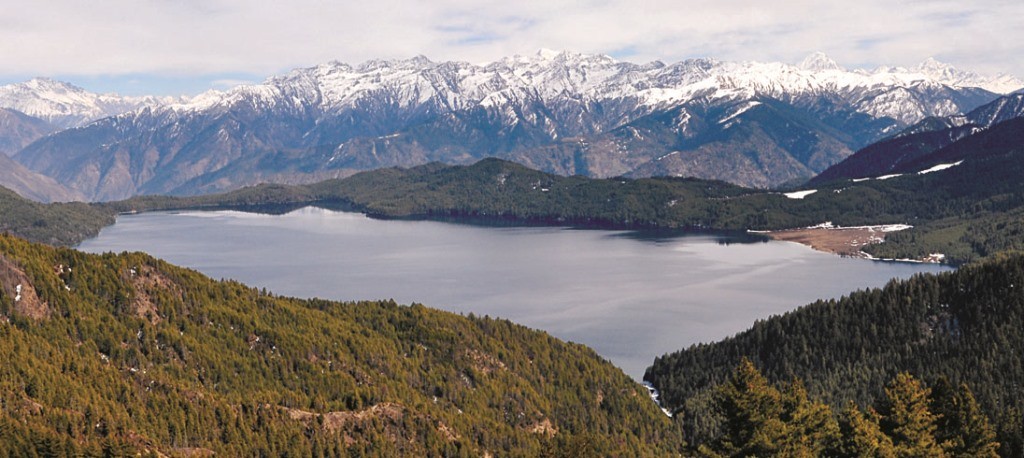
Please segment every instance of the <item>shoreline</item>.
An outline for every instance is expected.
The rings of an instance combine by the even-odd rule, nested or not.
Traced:
[[[128,215],[141,213],[177,211],[209,211],[232,210],[250,213],[283,214],[300,208],[315,207],[336,211],[359,213],[373,219],[390,220],[420,220],[488,227],[562,227],[580,229],[622,230],[643,232],[648,231],[731,233],[757,234],[773,240],[799,243],[817,251],[847,257],[879,261],[923,263],[944,263],[945,254],[934,253],[919,259],[899,259],[877,258],[861,249],[865,246],[884,242],[886,233],[905,230],[914,227],[906,224],[892,224],[861,226],[836,226],[829,222],[807,227],[771,230],[741,230],[737,231],[719,230],[672,229],[601,223],[592,221],[582,224],[575,224],[570,220],[532,219],[502,215],[489,215],[479,216],[424,214],[397,216],[375,214],[346,203],[322,202],[293,202],[271,205],[201,205],[121,211],[118,215]],[[76,247],[93,236],[71,246]]]
[[[876,258],[861,249],[866,246],[881,243],[885,240],[886,233],[904,230],[913,226],[902,224],[844,227],[833,226],[829,221],[822,224],[810,227],[764,231],[748,231],[764,235],[774,240],[794,242],[802,244],[818,251],[842,256],[873,260],[930,263],[942,263],[946,257],[940,253],[935,253],[921,259],[884,259]]]

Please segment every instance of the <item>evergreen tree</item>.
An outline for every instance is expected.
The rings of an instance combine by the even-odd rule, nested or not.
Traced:
[[[833,452],[838,448],[841,437],[839,425],[829,406],[821,402],[810,400],[802,381],[796,380],[787,386],[783,394],[783,421],[786,426],[786,433],[782,442],[781,454],[787,456],[821,456]]]
[[[907,280],[893,281],[883,288],[855,292],[842,299],[818,302],[786,314],[757,322],[751,329],[719,343],[700,345],[658,358],[644,376],[661,392],[661,401],[685,421],[687,440],[693,443],[709,443],[722,435],[711,393],[728,379],[743,355],[756,359],[759,369],[772,384],[796,377],[804,382],[810,395],[834,406],[845,406],[849,400],[861,407],[876,406],[886,387],[900,371],[909,371],[925,380],[935,380],[944,375],[970,386],[977,408],[993,423],[1002,457],[1024,457],[1024,430],[1020,412],[1024,411],[1024,396],[1020,396],[1020,381],[1024,379],[1024,361],[1019,356],[1024,349],[1024,268],[1024,254],[1011,253],[938,275],[919,275]],[[937,442],[942,445],[953,436],[943,432],[942,419],[950,417],[935,406],[928,407],[937,417]]]
[[[998,456],[999,444],[996,440],[996,434],[985,415],[981,411],[969,387],[963,383],[957,390],[946,377],[941,377],[932,389],[931,410],[938,416],[936,438],[951,457],[981,457],[990,458]]]
[[[827,405],[809,400],[807,393],[801,382],[795,381],[781,390],[769,385],[768,381],[749,360],[744,359],[731,378],[719,391],[717,402],[719,410],[725,418],[725,435],[711,448],[704,448],[702,453],[729,456],[819,456],[838,447],[840,435],[838,425]]]
[[[930,390],[923,386],[921,382],[908,373],[902,372],[885,389],[886,397],[882,402],[879,409],[881,416],[880,427],[893,440],[897,457],[946,457],[945,451],[936,440],[937,416],[929,410],[929,400]]]
[[[716,447],[720,452],[728,456],[766,456],[777,451],[782,432],[782,404],[781,393],[769,385],[767,380],[748,359],[743,359],[731,378],[722,388],[718,395],[717,403],[719,410],[725,417],[725,435]]]
[[[1024,414],[1019,410],[1014,407],[1002,413],[998,422],[998,435],[1001,439],[1000,448],[1000,455],[1007,457],[1015,457],[1024,456]]]
[[[891,438],[884,433],[879,424],[880,415],[873,409],[869,408],[867,413],[862,412],[851,400],[843,416],[842,428],[843,444],[838,455],[851,458],[892,458],[896,456],[895,448]]]

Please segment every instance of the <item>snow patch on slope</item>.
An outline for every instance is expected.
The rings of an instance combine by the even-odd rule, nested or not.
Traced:
[[[798,191],[782,194],[786,197],[790,199],[803,199],[807,196],[815,193],[818,191],[815,189],[809,190]]]
[[[939,164],[932,167],[928,169],[917,172],[918,175],[922,175],[934,172],[945,170],[959,165],[963,163],[963,159],[959,161],[954,163],[943,164]]]
[[[750,101],[742,104],[729,115],[721,120],[718,121],[718,124],[724,124],[732,120],[753,108],[761,104],[760,102],[756,101]]]

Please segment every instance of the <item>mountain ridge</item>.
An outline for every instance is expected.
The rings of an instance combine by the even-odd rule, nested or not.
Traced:
[[[175,97],[140,96],[136,97],[94,93],[72,84],[44,77],[37,77],[27,81],[0,86],[0,107],[13,109],[64,128],[78,127],[93,121],[147,106],[159,106],[183,100]]]
[[[65,187],[50,177],[34,172],[26,168],[5,155],[0,154],[0,186],[11,190],[26,198],[43,203],[81,201],[85,198],[80,194]]]
[[[377,217],[469,220],[494,219],[554,225],[575,225],[630,229],[657,228],[739,230],[778,230],[824,226],[911,225],[911,229],[886,234],[885,244],[854,245],[858,250],[885,259],[934,259],[942,253],[946,262],[958,264],[1005,249],[1024,248],[1020,232],[1005,229],[1019,226],[1022,167],[1024,156],[1019,146],[1021,119],[1011,119],[969,137],[969,146],[952,150],[953,163],[922,164],[927,170],[875,179],[843,180],[816,185],[794,194],[743,188],[720,181],[666,177],[594,179],[581,176],[564,177],[543,172],[497,158],[486,158],[467,166],[450,166],[437,162],[409,168],[395,167],[357,173],[351,176],[304,185],[260,184],[225,193],[186,197],[142,196],[123,201],[75,206],[45,206],[19,198],[0,198],[0,205],[9,205],[20,218],[9,230],[39,240],[72,245],[112,222],[115,213],[175,209],[231,208],[295,208],[306,205],[338,206]],[[65,214],[64,218],[79,221],[73,224],[46,218],[46,212],[61,208],[90,210],[82,215]]]
[[[49,177],[28,169],[10,157],[27,145],[57,130],[57,127],[41,119],[7,108],[0,108],[0,186],[8,188],[27,198],[42,202],[46,202],[84,200],[84,195],[70,190]]]
[[[538,166],[550,172],[601,177],[647,173],[723,178],[740,155],[752,148],[743,140],[721,142],[720,153],[701,155],[708,164],[696,171],[656,164],[656,159],[674,151],[698,151],[703,145],[694,141],[745,122],[750,113],[728,113],[725,107],[749,102],[773,100],[788,107],[794,122],[813,119],[826,127],[813,131],[826,162],[809,161],[784,143],[786,122],[771,124],[767,146],[796,161],[783,175],[770,175],[768,166],[752,161],[744,166],[749,173],[732,178],[747,186],[769,187],[811,176],[879,137],[893,133],[925,117],[957,114],[992,100],[997,95],[982,89],[949,85],[950,76],[929,76],[916,70],[885,68],[873,71],[809,70],[786,64],[693,59],[671,64],[619,62],[607,56],[550,51],[532,56],[512,56],[482,66],[459,62],[433,62],[426,58],[368,61],[356,66],[335,62],[290,71],[257,84],[210,92],[176,103],[143,108],[50,136],[29,146],[15,157],[26,166],[64,182],[93,200],[113,200],[146,193],[189,194],[230,189],[253,182],[256,176],[322,177],[387,166],[409,166],[435,161],[464,165],[484,157],[499,157]],[[614,132],[631,129],[639,130],[654,117],[660,119],[654,141],[635,142]]]
[[[938,164],[939,159],[932,160],[926,159],[941,149],[985,131],[998,124],[1024,116],[1024,94],[1018,93],[1001,97],[966,114],[940,118],[933,117],[924,119],[894,136],[864,148],[810,180],[810,185],[841,179],[859,179],[897,173],[916,172]]]

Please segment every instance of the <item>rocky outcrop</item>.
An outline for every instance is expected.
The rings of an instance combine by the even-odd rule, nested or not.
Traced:
[[[4,306],[12,311],[14,315],[25,317],[38,321],[48,318],[51,312],[49,305],[40,298],[31,280],[18,265],[4,256],[0,254],[0,290],[4,293],[0,297],[5,302]]]

